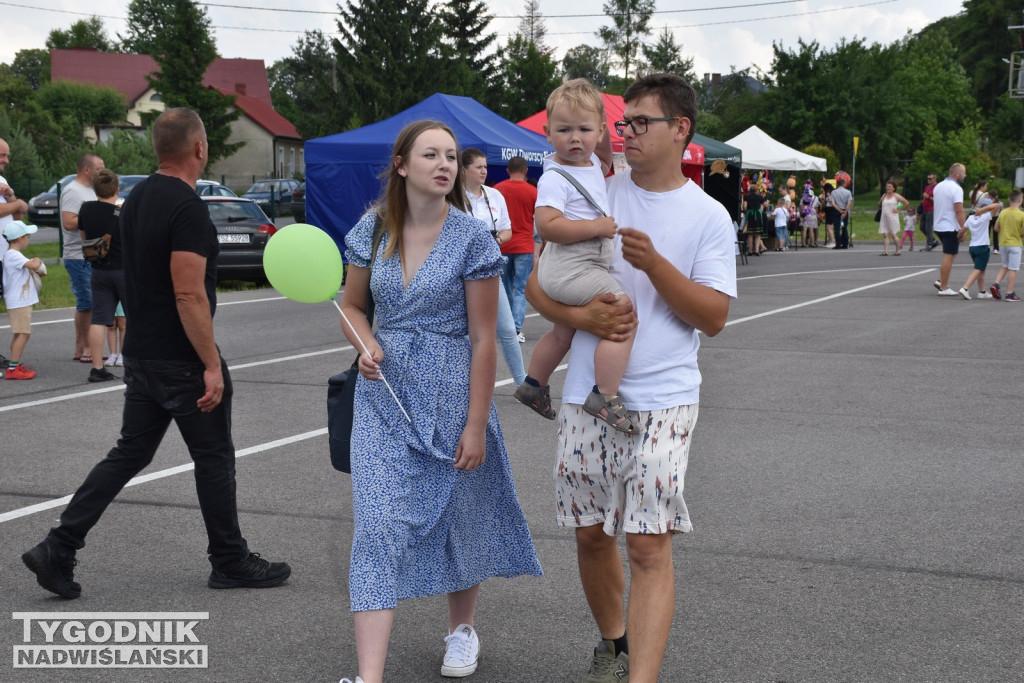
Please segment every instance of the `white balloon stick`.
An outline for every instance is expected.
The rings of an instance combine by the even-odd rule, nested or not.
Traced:
[[[332,301],[344,321],[353,333],[362,348],[364,354],[372,359],[372,355],[361,338],[356,330],[342,310],[336,300],[332,299]],[[411,424],[411,419],[405,410],[397,396],[385,378],[382,371],[380,371],[380,380],[382,380],[405,417]]]

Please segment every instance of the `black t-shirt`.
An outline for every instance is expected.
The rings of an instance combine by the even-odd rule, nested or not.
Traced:
[[[121,209],[120,221],[126,288],[125,302],[126,324],[124,355],[133,358],[160,360],[200,360],[187,336],[179,318],[170,272],[170,258],[173,251],[193,252],[206,258],[205,287],[212,317],[216,307],[216,260],[219,249],[215,229],[205,204],[186,182],[170,176],[154,173],[136,186]]]
[[[763,196],[756,192],[750,192],[745,198],[747,210],[760,210],[765,200]]]
[[[123,268],[121,238],[118,223],[118,219],[115,215],[116,206],[107,202],[97,201],[90,201],[82,204],[79,211],[79,229],[85,233],[85,239],[91,239],[100,238],[107,234],[111,235],[109,255],[104,260],[92,263],[93,268],[101,270],[117,270]]]

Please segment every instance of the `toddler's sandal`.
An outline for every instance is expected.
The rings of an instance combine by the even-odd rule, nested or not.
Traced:
[[[621,395],[605,395],[593,390],[587,398],[583,406],[584,411],[604,422],[615,429],[626,433],[633,434],[639,433],[639,428],[632,420],[622,402]]]

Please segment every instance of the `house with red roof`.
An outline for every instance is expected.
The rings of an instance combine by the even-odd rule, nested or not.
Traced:
[[[205,86],[235,97],[235,105],[242,114],[232,125],[232,132],[227,141],[246,143],[233,155],[207,168],[206,176],[220,178],[233,188],[243,190],[256,178],[305,176],[303,140],[292,123],[276,112],[272,105],[264,60],[216,58],[202,79]],[[142,129],[142,115],[147,112],[164,110],[161,95],[146,81],[146,76],[158,70],[156,62],[147,55],[107,53],[89,49],[50,50],[51,66],[51,81],[66,81],[111,87],[124,97],[127,106],[125,122],[115,126],[99,126],[86,133],[92,140],[103,139],[117,129]]]

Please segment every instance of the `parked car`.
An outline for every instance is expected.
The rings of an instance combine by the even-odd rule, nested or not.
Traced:
[[[122,204],[137,184],[149,176],[145,175],[118,175],[119,187],[117,205]]]
[[[254,281],[266,280],[263,265],[263,254],[267,243],[277,230],[272,221],[255,202],[243,198],[202,196],[216,230],[220,249],[217,260],[218,279],[232,279]]]
[[[196,192],[201,196],[209,196],[238,197],[235,193],[227,187],[217,182],[213,181],[201,179],[197,181]]]
[[[48,190],[33,197],[29,201],[28,218],[31,223],[41,227],[60,227],[60,222],[57,201],[57,183],[54,183]],[[76,177],[75,173],[63,177],[58,181],[62,189]]]
[[[292,179],[268,179],[255,182],[242,196],[256,202],[262,210],[269,213],[271,209],[270,204],[272,192],[274,199],[274,213],[279,216],[284,212],[291,209],[292,199],[292,192],[299,187],[299,181]]]
[[[292,211],[295,221],[299,223],[304,223],[306,219],[305,186],[305,180],[292,193]]]

